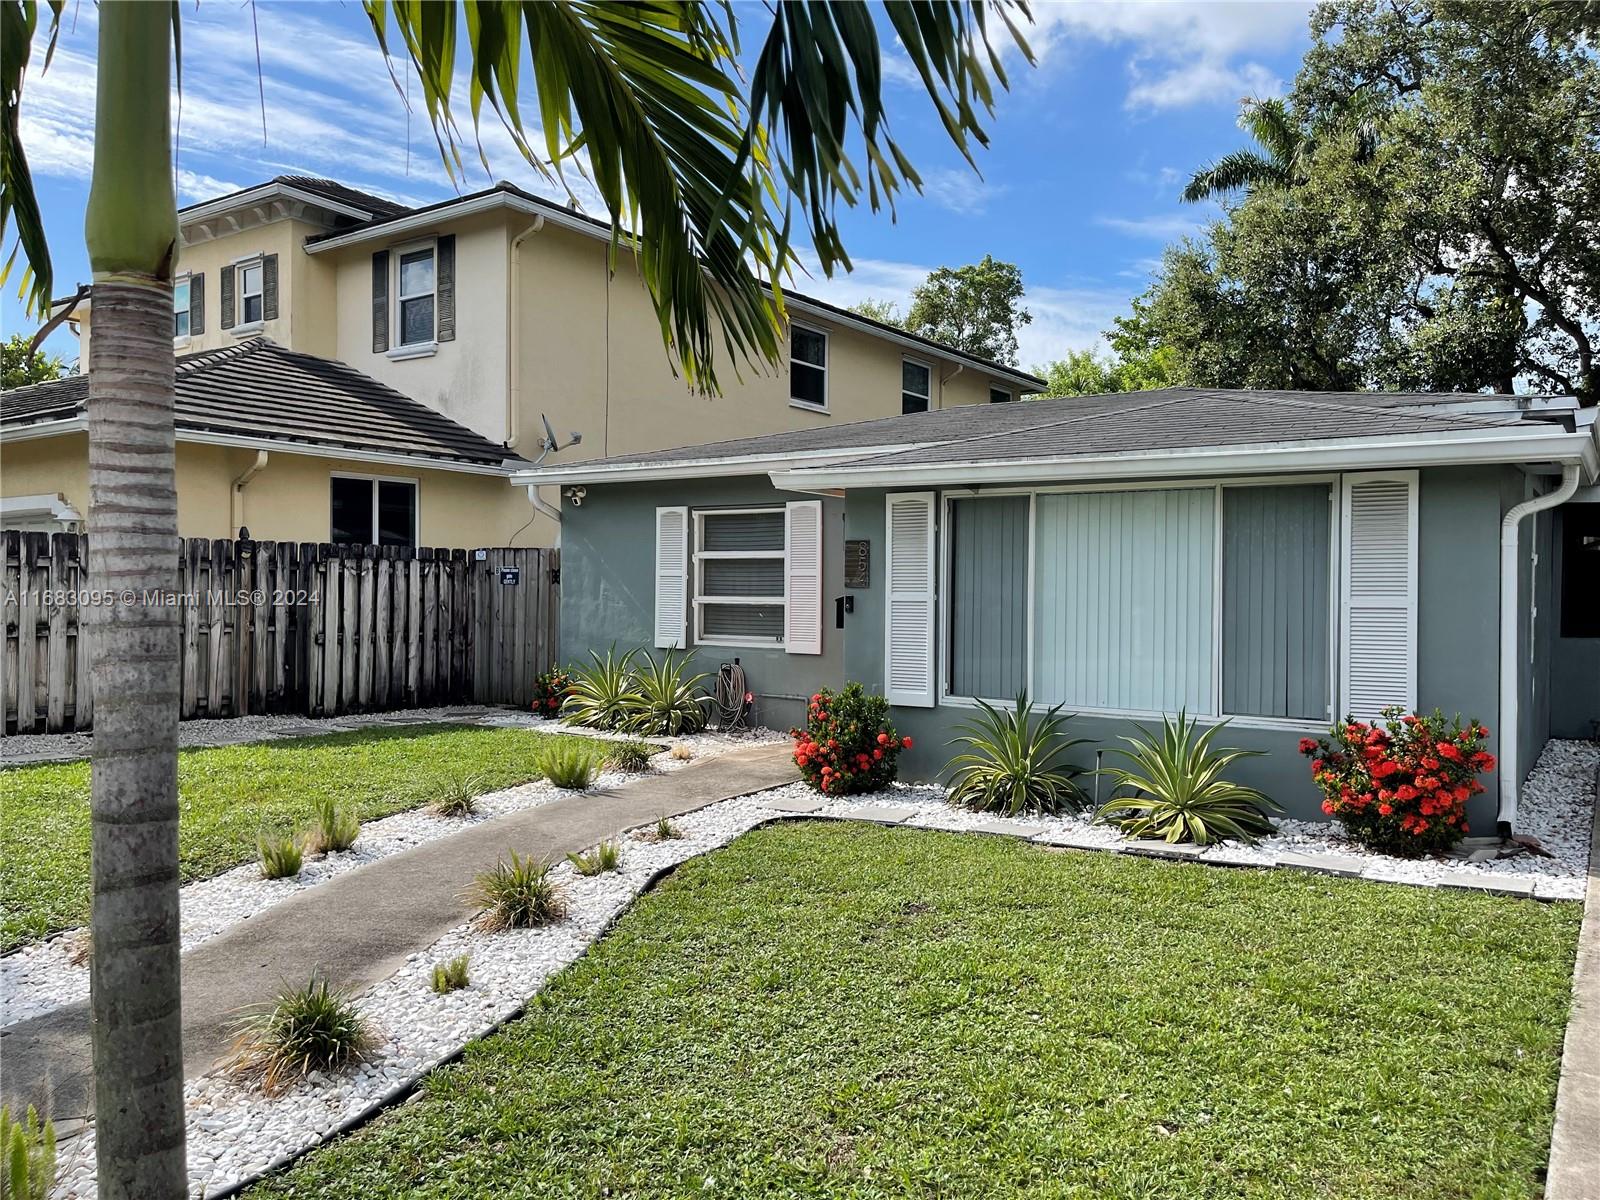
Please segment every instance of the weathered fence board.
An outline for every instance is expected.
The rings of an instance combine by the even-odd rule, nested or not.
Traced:
[[[547,549],[437,549],[186,539],[178,546],[170,601],[181,606],[180,716],[186,719],[277,712],[327,717],[357,711],[467,702],[528,704],[535,676],[556,659],[558,551]],[[86,617],[90,589],[87,535],[4,531],[1,618],[5,633],[0,678],[7,732],[86,729],[92,725],[91,644]]]

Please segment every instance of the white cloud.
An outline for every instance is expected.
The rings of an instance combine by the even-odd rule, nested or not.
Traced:
[[[1203,227],[1203,222],[1177,213],[1139,217],[1098,216],[1093,219],[1095,224],[1112,229],[1130,236],[1169,241],[1195,234]]]
[[[968,167],[933,170],[923,176],[923,195],[940,207],[959,215],[975,215],[983,213],[991,200],[1003,194],[1006,189],[989,183]]]
[[[1268,68],[1252,61],[1235,68],[1214,60],[1198,60],[1142,78],[1137,65],[1133,69],[1137,80],[1128,93],[1124,104],[1131,109],[1169,109],[1207,103],[1237,103],[1244,98],[1258,98],[1281,95],[1285,89],[1284,81]]]

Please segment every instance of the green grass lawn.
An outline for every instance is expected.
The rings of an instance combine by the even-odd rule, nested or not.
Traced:
[[[762,829],[683,867],[629,912],[594,951],[556,979],[527,1015],[430,1078],[423,1094],[256,1189],[256,1197],[794,1197],[1373,1197],[1534,1197],[1541,1194],[1580,908],[1268,871],[1248,872],[1043,849],[998,838],[818,823]]]
[[[263,825],[287,831],[308,821],[314,799],[330,795],[364,821],[428,803],[447,781],[466,775],[479,776],[488,790],[539,778],[534,759],[541,746],[574,737],[512,729],[439,725],[390,728],[181,752],[179,762],[181,870],[185,881],[211,876],[255,857],[256,836]],[[90,769],[87,761],[0,770],[0,949],[88,922]]]

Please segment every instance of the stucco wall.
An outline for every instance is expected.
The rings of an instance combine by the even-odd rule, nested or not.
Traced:
[[[654,647],[654,513],[658,506],[689,504],[696,508],[781,504],[801,497],[776,491],[764,479],[696,482],[691,490],[680,485],[619,485],[590,489],[582,507],[566,506],[563,516],[561,605],[561,659],[568,664],[587,662],[591,651],[603,653],[614,644],[620,651]],[[824,500],[823,652],[819,655],[790,654],[774,647],[707,646],[695,652],[695,670],[714,673],[720,663],[738,658],[757,699],[759,721],[772,727],[787,728],[801,719],[805,699],[820,686],[837,684],[843,676],[844,635],[835,627],[834,597],[843,595],[843,503]]]
[[[330,537],[330,475],[336,472],[417,480],[420,511],[420,544],[439,547],[536,546],[527,523],[534,514],[523,489],[512,487],[504,478],[427,469],[379,466],[355,461],[271,451],[265,468],[244,488],[238,517],[256,539],[324,542]],[[230,485],[255,462],[255,451],[179,442],[176,455],[179,534],[185,537],[227,538],[233,535],[230,519]],[[88,517],[87,435],[72,434],[0,446],[0,496],[58,493]]]

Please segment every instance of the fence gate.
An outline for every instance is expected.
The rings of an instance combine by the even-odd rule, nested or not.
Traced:
[[[180,716],[185,719],[276,712],[316,716],[465,702],[528,704],[534,677],[554,663],[558,651],[557,551],[550,549],[454,550],[240,540],[181,539],[170,601],[179,608],[181,671]],[[87,534],[6,531],[1,534],[4,642],[0,665],[4,728],[9,732],[81,730],[92,726],[91,650],[87,619],[78,602],[89,588]]]
[[[480,703],[531,704],[533,679],[554,664],[558,653],[559,550],[506,548],[473,551],[470,567],[475,598],[474,683],[473,699]]]

